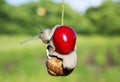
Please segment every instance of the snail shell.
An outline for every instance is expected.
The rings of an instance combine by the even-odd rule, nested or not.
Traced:
[[[63,60],[59,58],[55,57],[51,57],[50,59],[47,58],[46,64],[48,73],[53,76],[65,76],[70,74],[73,70],[74,69],[71,69],[63,68]]]

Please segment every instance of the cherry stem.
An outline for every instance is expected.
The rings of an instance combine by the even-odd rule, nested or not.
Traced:
[[[63,26],[64,18],[64,0],[62,0],[62,24]]]

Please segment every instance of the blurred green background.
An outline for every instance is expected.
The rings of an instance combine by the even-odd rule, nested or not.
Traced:
[[[92,7],[87,10],[84,14],[82,14],[74,10],[66,3],[65,4],[65,13],[64,24],[67,25],[71,26],[77,33],[77,50],[78,60],[77,65],[74,71],[69,76],[63,77],[55,77],[48,75],[45,63],[46,57],[46,45],[41,42],[41,40],[35,40],[27,43],[23,45],[20,45],[19,42],[39,34],[40,30],[36,27],[38,23],[43,29],[47,28],[51,28],[55,26],[57,24],[61,24],[61,3],[57,3],[52,1],[53,0],[39,0],[36,2],[29,2],[29,3],[18,6],[14,6],[9,4],[4,0],[0,0],[0,82],[120,82],[120,1],[118,0],[106,0],[98,7]]]

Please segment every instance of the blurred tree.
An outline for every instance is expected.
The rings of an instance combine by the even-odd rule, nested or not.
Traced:
[[[0,0],[0,6],[4,5],[5,3],[5,1],[4,0]]]
[[[100,7],[96,8],[91,8],[87,11],[86,15],[90,20],[96,27],[97,29],[97,33],[104,34],[114,35],[115,34],[120,34],[120,9],[119,11],[120,7],[120,3],[118,2],[116,3],[112,1],[107,1],[103,3]]]
[[[1,7],[0,8],[0,28],[1,26],[0,34],[36,34],[40,31],[36,28],[36,24],[41,24],[39,25],[43,28],[50,28],[56,25],[57,24],[61,24],[61,9],[62,11],[61,3],[56,3],[51,0],[38,0],[38,2],[32,2],[18,6],[13,6],[9,5],[3,0],[1,0],[0,3]],[[82,15],[71,8],[70,7],[68,4],[65,4],[65,13],[64,24],[73,27],[78,34],[97,34],[95,33],[101,34],[105,34],[109,35],[120,34],[120,9],[120,2],[113,2],[113,0],[108,0],[110,1],[105,1],[100,7],[96,8],[89,8],[85,15]]]
[[[56,25],[57,24],[61,24],[61,3],[55,3],[51,1],[53,0],[41,0],[36,3],[37,2],[30,2],[30,3],[15,7],[13,6],[7,5],[9,4],[4,5],[4,7],[2,7],[2,11],[4,11],[4,14],[2,14],[7,16],[2,16],[1,14],[0,18],[3,18],[1,19],[0,20],[3,22],[0,22],[0,27],[2,27],[2,30],[0,30],[0,33],[5,33],[5,34],[7,33],[12,34],[16,33],[21,34],[33,34],[38,33],[38,29],[36,28],[34,28],[36,24],[41,24],[39,25],[43,28],[48,27],[46,28],[50,28]],[[73,27],[75,27],[76,30],[80,28],[80,25],[76,22],[80,21],[81,17],[80,14],[70,8],[69,5],[65,4],[65,19],[64,23]],[[44,12],[44,15],[40,15],[41,13],[43,14]],[[74,24],[73,22],[74,19]],[[75,26],[77,25],[78,27]]]

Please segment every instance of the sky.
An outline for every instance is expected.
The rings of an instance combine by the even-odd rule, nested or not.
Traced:
[[[85,13],[86,10],[90,7],[97,7],[101,5],[104,0],[64,0],[65,2],[69,4],[72,8],[81,13]],[[33,1],[35,2],[38,0],[6,0],[9,4],[17,6],[23,4]],[[63,0],[53,0],[56,2],[60,2]]]

